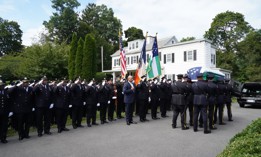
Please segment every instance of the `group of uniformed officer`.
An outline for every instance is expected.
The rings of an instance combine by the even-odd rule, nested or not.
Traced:
[[[50,129],[52,123],[57,123],[58,133],[69,130],[66,126],[68,114],[72,119],[72,124],[73,128],[83,127],[82,122],[83,116],[86,116],[87,126],[98,125],[96,121],[96,113],[99,108],[101,124],[108,123],[107,119],[114,122],[114,111],[119,119],[123,118],[121,113],[126,111],[126,119],[127,125],[136,124],[132,119],[134,108],[136,108],[136,114],[139,115],[140,122],[145,122],[149,120],[146,117],[149,107],[151,110],[151,118],[155,120],[159,119],[157,110],[160,106],[161,117],[164,118],[168,117],[166,113],[172,109],[173,111],[172,127],[177,128],[177,118],[180,113],[181,117],[181,126],[182,130],[190,129],[186,123],[186,111],[188,108],[189,114],[189,124],[194,127],[194,132],[198,131],[198,121],[200,127],[204,126],[204,133],[210,133],[210,129],[217,129],[214,125],[218,120],[220,125],[224,125],[223,118],[223,112],[224,104],[227,104],[229,121],[232,121],[231,102],[232,89],[231,85],[213,81],[214,75],[208,75],[208,81],[204,81],[200,73],[197,82],[193,83],[187,75],[177,75],[178,81],[172,81],[163,76],[160,81],[156,78],[147,81],[146,76],[142,76],[141,80],[136,87],[130,75],[127,80],[118,78],[114,84],[111,79],[103,81],[99,84],[92,80],[88,83],[77,78],[74,83],[68,82],[66,78],[62,79],[59,84],[55,81],[48,83],[47,77],[44,76],[39,82],[30,84],[27,78],[15,85],[6,85],[0,79],[0,97],[1,101],[0,112],[0,139],[2,143],[7,143],[6,137],[9,118],[10,116],[12,120],[12,126],[18,131],[19,139],[30,138],[29,133],[30,127],[35,124],[39,138],[44,134],[51,135]]]

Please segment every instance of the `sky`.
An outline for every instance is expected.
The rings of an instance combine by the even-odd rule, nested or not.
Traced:
[[[247,22],[256,29],[261,29],[261,0],[77,0],[82,5],[76,9],[79,13],[85,8],[88,3],[95,3],[98,5],[105,4],[107,7],[112,8],[116,17],[121,20],[123,27],[123,31],[133,26],[142,29],[144,33],[148,32],[149,35],[154,35],[158,32],[158,38],[162,38],[174,35],[179,40],[185,37],[189,37],[193,36],[197,38],[203,38],[204,33],[209,29],[213,18],[218,14],[227,10],[240,13],[244,15]],[[51,0],[0,0],[0,17],[10,21],[12,20],[18,22],[23,33],[22,41],[24,45],[28,46],[35,42],[37,42],[39,38],[39,34],[44,31],[43,21],[48,21],[54,11],[51,6]]]

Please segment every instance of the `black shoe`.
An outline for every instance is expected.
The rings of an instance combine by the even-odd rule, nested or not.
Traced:
[[[117,116],[117,119],[121,119],[121,117],[119,116]]]
[[[144,122],[144,120],[142,119],[140,119],[140,122]]]
[[[61,133],[62,131],[62,129],[58,129],[58,133]]]
[[[65,131],[69,131],[69,129],[68,128],[64,128],[61,130]]]
[[[211,129],[209,130],[214,130],[218,129],[214,126],[209,128]]]
[[[148,121],[149,121],[149,120],[145,118],[144,120],[145,122]]]
[[[91,124],[93,125],[99,125],[99,124],[95,122],[93,123]]]
[[[233,119],[229,119],[228,121],[233,121]]]
[[[193,126],[193,123],[190,123],[190,126]]]
[[[163,115],[160,117],[165,118],[167,117]]]
[[[156,117],[156,119],[161,119],[158,117]]]
[[[19,141],[23,140],[25,138],[23,136],[19,136]]]
[[[91,127],[91,124],[87,124],[88,127]]]
[[[51,135],[53,133],[49,132],[45,132],[46,135]]]
[[[85,126],[81,125],[76,126],[82,128]]]
[[[222,122],[220,122],[219,125],[226,125],[226,123]]]
[[[172,124],[172,128],[175,129],[176,127],[177,126]]]
[[[127,122],[127,125],[130,125],[130,122]]]
[[[73,125],[73,129],[77,129],[77,126],[75,125]]]
[[[190,128],[188,127],[182,127],[182,130],[188,130]]]
[[[111,119],[107,119],[111,122],[114,120]]]
[[[5,144],[9,142],[5,139],[3,139],[2,138],[1,143]]]
[[[101,121],[101,124],[104,124],[104,121]]]
[[[204,130],[204,134],[208,134],[212,132],[210,130],[206,130],[205,132]]]
[[[137,122],[133,121],[129,122],[132,124],[137,124]]]
[[[194,132],[198,132],[198,129],[194,129]]]
[[[38,137],[42,137],[42,133],[38,133]]]
[[[28,135],[24,136],[24,138],[29,139],[30,137],[31,136]]]
[[[109,122],[105,120],[104,123],[108,123]]]

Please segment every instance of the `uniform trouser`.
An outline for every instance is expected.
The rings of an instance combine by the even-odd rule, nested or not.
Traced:
[[[168,99],[160,99],[160,107],[161,115],[162,117],[166,116],[167,100]]]
[[[179,113],[181,117],[181,126],[182,128],[186,127],[185,122],[185,111],[184,113],[185,109],[185,105],[174,105],[173,103],[173,113],[172,124],[175,128],[177,124],[177,120]]]
[[[223,114],[224,104],[217,104],[215,108],[214,115],[214,123],[218,122],[217,121],[217,113],[218,111],[218,115],[219,123],[223,123]]]
[[[135,114],[138,115],[139,115],[140,102],[138,101],[136,101],[135,104]],[[136,100],[138,100],[137,98]]]
[[[126,103],[126,108],[125,112],[126,116],[126,122],[132,122],[133,121],[132,116],[133,118],[133,107],[134,103]]]
[[[17,127],[18,133],[20,137],[24,137],[29,136],[29,132],[32,120],[32,113],[28,112],[29,113],[15,113],[17,122]]]
[[[118,98],[117,102],[118,100],[116,109],[117,117],[121,117],[121,113],[123,109],[123,101],[122,101],[119,99]]]
[[[96,123],[96,116],[97,108],[97,104],[87,104],[87,114],[86,118],[87,120],[87,124],[91,124],[91,120],[93,124]]]
[[[111,99],[109,104],[108,105],[108,120],[113,120],[114,118],[113,119],[115,108],[115,100],[113,100]]]
[[[208,110],[208,115],[209,123],[209,127],[212,128],[214,127],[214,111],[215,105],[213,104],[211,104],[207,107],[209,107]]]
[[[148,100],[146,99],[142,99],[138,100],[139,102],[139,112],[140,120],[142,120],[146,119],[146,115],[147,111]]]
[[[157,107],[159,103],[159,100],[152,99],[151,102],[151,114],[152,118],[156,118],[157,116]]]
[[[166,106],[167,111],[171,111],[171,100],[171,96],[169,96],[170,98],[167,99]]]
[[[100,120],[102,121],[106,121],[107,105],[107,103],[100,103]]]
[[[189,121],[190,125],[193,125],[193,105],[194,104],[190,103],[186,105],[185,113],[185,115],[188,108],[189,114],[189,119],[190,117]]]
[[[80,126],[82,121],[84,106],[80,105],[82,106],[72,106],[72,125],[75,126]]]
[[[4,114],[0,114],[0,140],[5,140],[7,135],[8,123],[8,113],[2,113]]]
[[[228,119],[231,120],[232,120],[232,115],[231,102],[227,102],[226,104],[227,110]]]
[[[194,130],[197,130],[198,124],[198,119],[199,113],[202,114],[203,121],[204,131],[205,131],[209,130],[206,128],[208,127],[207,124],[207,106],[205,105],[194,105]]]
[[[56,121],[58,130],[64,129],[66,125],[68,113],[68,109],[58,108],[55,109],[56,117]]]
[[[51,114],[49,108],[45,107],[41,108],[37,108],[36,110],[37,118],[37,130],[38,134],[42,134],[43,130],[44,130],[45,133],[48,133],[50,130],[50,122]]]

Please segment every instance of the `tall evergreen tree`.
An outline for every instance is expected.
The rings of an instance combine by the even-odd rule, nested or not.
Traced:
[[[95,40],[91,34],[87,34],[85,37],[85,41],[83,51],[82,71],[82,77],[88,80],[89,80],[95,77],[97,67],[96,64],[96,47]]]
[[[75,78],[76,77],[75,74],[75,61],[77,49],[77,35],[74,33],[72,37],[72,41],[70,45],[70,49],[68,61],[68,69],[69,79],[71,80]]]
[[[75,66],[75,75],[76,77],[81,76],[82,66],[83,50],[84,42],[82,38],[80,38],[78,42],[77,51],[76,51]]]

